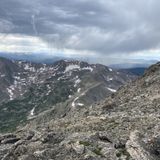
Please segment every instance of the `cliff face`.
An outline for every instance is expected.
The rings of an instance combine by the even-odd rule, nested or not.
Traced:
[[[72,106],[71,102],[62,103],[55,106],[36,116],[34,120],[32,120],[24,127],[20,127],[17,131],[12,134],[1,135],[0,155],[1,159],[8,160],[15,159],[28,160],[26,159],[35,160],[42,160],[46,159],[63,160],[75,159],[80,160],[93,160],[122,160],[120,159],[129,160],[156,160],[160,159],[160,90],[160,63],[157,63],[149,68],[142,77],[131,83],[121,88],[115,93],[103,101],[89,107],[83,106]],[[64,105],[66,105],[67,109],[64,113],[63,111]],[[55,118],[57,114],[62,115]]]

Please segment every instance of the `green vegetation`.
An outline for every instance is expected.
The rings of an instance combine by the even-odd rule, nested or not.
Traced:
[[[98,148],[98,147],[93,150],[93,151],[96,155],[103,156],[103,154],[101,152],[102,148]]]
[[[90,146],[92,144],[90,142],[86,141],[80,141],[79,144],[86,146]]]
[[[68,98],[68,96],[73,94],[75,92],[75,88],[74,88],[72,83],[68,81],[64,81],[60,80],[62,81],[57,81],[52,88],[53,88],[49,95],[46,95],[46,86],[47,88],[46,84],[43,85],[39,87],[40,86],[33,85],[29,90],[23,97],[25,97],[23,99],[19,99],[11,101],[0,106],[0,132],[7,132],[14,131],[16,128],[18,126],[23,124],[23,125],[27,122],[27,118],[30,113],[30,112],[35,106],[35,114],[37,114],[51,107],[56,104],[61,102],[65,102]]]

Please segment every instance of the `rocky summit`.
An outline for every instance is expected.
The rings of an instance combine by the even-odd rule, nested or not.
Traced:
[[[60,61],[54,65],[59,66],[64,75],[59,76],[60,79],[64,80],[68,74],[74,75],[71,79],[75,78],[77,76],[77,72],[79,73],[78,78],[73,81],[78,86],[75,92],[71,94],[70,98],[45,108],[46,103],[42,105],[42,107],[35,106],[35,110],[30,110],[30,116],[24,126],[20,123],[15,132],[2,134],[0,136],[0,159],[5,160],[160,160],[160,104],[160,63],[155,64],[148,69],[143,76],[138,78],[122,87],[118,88],[104,84],[104,82],[109,83],[112,77],[107,78],[107,74],[114,72],[113,77],[121,74],[123,74],[100,65],[90,66],[76,62],[76,64],[69,65],[64,61]],[[8,103],[18,104],[19,103],[24,107],[22,101],[26,103],[29,101],[20,98],[1,105],[7,107]],[[37,94],[36,85],[32,90],[33,95],[31,99]],[[103,91],[105,87],[112,93],[110,96]],[[104,92],[107,97],[104,99],[99,97]],[[100,78],[103,83],[103,87],[98,87],[99,85]],[[45,88],[39,92],[41,93],[45,92]],[[63,69],[62,64],[67,64]],[[107,71],[106,78],[103,74]],[[93,97],[91,93],[96,93]],[[35,101],[30,100],[30,104]],[[88,75],[93,76],[89,79]],[[81,86],[81,82],[83,82],[83,87]],[[87,75],[83,73],[87,71]],[[13,110],[13,115],[16,110]],[[98,97],[94,98],[96,94]],[[89,86],[92,82],[93,84]]]

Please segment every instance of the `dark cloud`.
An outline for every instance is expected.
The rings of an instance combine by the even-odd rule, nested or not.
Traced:
[[[159,43],[160,39],[160,23],[159,19],[160,9],[160,0],[133,0],[135,1],[127,0],[120,0],[122,1],[114,0],[65,0],[36,0],[32,1],[12,0],[0,0],[0,32],[3,33],[18,34],[34,36],[38,36],[46,42],[53,44],[53,47],[58,48],[72,49],[81,51],[86,50],[102,54],[125,53],[130,53],[142,51],[150,49],[159,49],[160,45]]]

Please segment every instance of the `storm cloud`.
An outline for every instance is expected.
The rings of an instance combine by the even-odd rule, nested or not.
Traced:
[[[135,1],[127,0],[62,0],[35,0],[31,1],[13,0],[0,0],[0,33],[3,35],[21,36],[38,37],[40,40],[56,49],[72,50],[75,52],[81,52],[85,51],[99,55],[132,54],[149,50],[160,50],[160,23],[159,19],[160,11],[160,0],[133,0]]]

